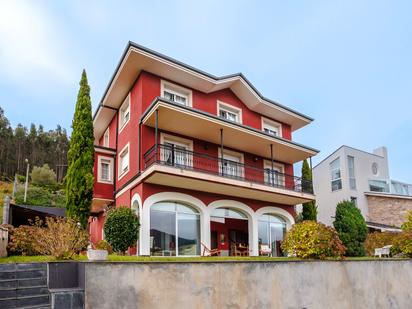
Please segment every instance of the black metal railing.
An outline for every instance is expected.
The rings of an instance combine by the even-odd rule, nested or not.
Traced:
[[[152,146],[144,155],[144,159],[145,169],[155,164],[170,166],[182,169],[198,171],[224,177],[256,183],[291,190],[298,192],[313,193],[312,181],[303,180],[299,177],[278,172],[269,168],[264,169],[217,157],[206,154],[189,151],[182,147],[170,144],[160,144]]]

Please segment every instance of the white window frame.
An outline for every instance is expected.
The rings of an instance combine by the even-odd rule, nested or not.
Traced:
[[[354,156],[347,155],[347,165],[349,184],[349,188],[352,190],[356,190],[357,188],[355,173],[355,160]],[[350,160],[353,160],[353,168],[351,169],[349,163]],[[351,171],[352,169],[352,177],[351,175]]]
[[[101,183],[113,184],[113,170],[114,160],[112,157],[102,156],[99,155],[98,158],[98,182]],[[109,180],[102,179],[102,161],[105,160],[109,162]]]
[[[276,136],[279,137],[283,137],[282,130],[282,124],[264,117],[261,117],[261,121],[262,131],[268,134],[268,133],[265,132],[265,128],[271,129],[271,130],[275,128],[276,129],[278,133]],[[270,135],[272,136],[273,135],[269,134]]]
[[[264,171],[265,169],[264,178],[265,182],[271,183],[269,182],[271,181],[267,181],[266,176],[267,176],[266,171],[266,169],[272,170],[272,165],[270,160],[264,160]],[[283,174],[282,176],[285,174],[285,168],[284,164],[273,162],[273,166],[274,168],[278,168],[280,170],[279,173]],[[276,178],[275,181],[275,183],[276,185],[285,186],[285,177],[282,177],[281,178],[279,182]]]
[[[130,170],[130,150],[129,143],[127,143],[119,153],[118,156],[118,180],[119,180],[127,174]],[[127,170],[123,171],[122,168],[122,157],[125,152],[126,150],[128,153],[128,159]]]
[[[341,160],[340,157],[338,157],[331,161],[330,160],[329,167],[330,177],[331,191],[333,192],[338,191],[343,189],[342,174],[341,164]],[[339,180],[340,182],[341,188],[335,189],[334,191],[332,182]],[[333,171],[338,170],[339,170],[340,177],[335,179],[332,178],[333,172]],[[333,163],[338,160],[339,160],[339,167],[334,169],[331,168]]]
[[[118,112],[119,114],[119,134],[123,129],[129,122],[131,118],[130,97],[130,92],[121,106]],[[129,116],[127,120],[125,122],[124,119],[124,115],[126,114],[126,110],[128,112]]]
[[[108,148],[110,144],[110,135],[109,126],[104,133],[103,138],[103,146]],[[106,144],[106,140],[107,138],[107,142]]]
[[[242,124],[243,120],[242,119],[242,109],[226,103],[222,102],[218,100],[217,103],[217,116],[228,121],[231,121],[229,120],[220,116],[220,112],[221,110],[232,113],[232,114],[236,114],[237,118],[238,119],[234,122]]]
[[[165,143],[169,143],[185,147],[188,151],[193,152],[193,140],[188,139],[173,135],[168,134],[161,132],[160,137],[160,141],[163,146]],[[166,151],[166,150],[162,148],[161,150],[161,158],[165,158],[165,154],[163,153],[162,152]],[[189,158],[188,162],[191,163],[187,166],[192,166],[193,160]]]
[[[239,158],[239,162],[238,163],[243,165],[244,163],[244,155],[243,153],[227,149],[224,148],[223,151],[223,158],[225,161],[224,155],[226,155]],[[222,152],[220,147],[218,148],[219,162],[219,174],[222,170],[222,163],[220,159],[222,158]],[[236,176],[242,178],[246,177],[245,176],[245,171],[243,167],[238,171],[238,172]],[[231,175],[229,174],[228,174],[229,176]]]
[[[166,91],[176,95],[187,98],[186,99],[186,104],[183,106],[192,107],[192,99],[193,95],[192,94],[192,90],[172,83],[164,80],[161,80],[161,95],[164,99],[165,97],[164,92]],[[176,104],[180,104],[181,103],[175,102]]]

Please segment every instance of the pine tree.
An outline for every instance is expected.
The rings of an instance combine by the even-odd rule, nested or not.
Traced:
[[[312,172],[307,161],[308,160],[304,160],[302,166],[302,189],[304,192],[308,192],[313,193],[312,178]],[[311,220],[316,221],[317,219],[317,208],[315,204],[315,201],[309,201],[311,202],[303,203],[302,214],[302,220]]]
[[[83,70],[72,126],[72,133],[69,151],[68,152],[68,170],[66,178],[66,201],[67,215],[81,223],[82,227],[86,227],[90,211],[93,193],[93,185],[94,179],[93,175],[94,157],[94,141],[93,126],[91,106],[90,91],[85,70]]]

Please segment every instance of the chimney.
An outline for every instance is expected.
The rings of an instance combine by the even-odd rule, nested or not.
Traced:
[[[385,158],[389,157],[388,156],[387,148],[385,146],[381,146],[383,147],[378,148],[373,151],[374,154],[381,156]]]

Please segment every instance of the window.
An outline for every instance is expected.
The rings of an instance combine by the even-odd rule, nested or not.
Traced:
[[[356,190],[356,185],[355,172],[354,161],[354,157],[350,156],[347,157],[348,162],[348,166],[349,182],[350,189],[355,190]]]
[[[276,186],[283,186],[284,184],[284,168],[283,164],[273,163],[273,172],[272,169],[272,165],[270,161],[266,160],[264,162],[264,167],[265,171],[264,178],[265,183]]]
[[[119,179],[126,174],[129,170],[129,144],[127,144],[120,153],[119,158],[119,164],[118,169]]]
[[[109,129],[108,127],[104,134],[103,139],[103,146],[105,147],[109,147]]]
[[[162,80],[161,83],[161,93],[164,98],[179,104],[191,107],[192,105],[192,91],[183,87],[167,82]]]
[[[262,118],[262,131],[263,131],[267,134],[275,136],[282,136],[282,129],[281,124],[271,120],[264,118]]]
[[[405,184],[394,181],[391,182],[392,187],[392,191],[394,194],[403,195],[411,195],[412,193],[412,185]]]
[[[383,180],[369,180],[369,187],[370,191],[377,192],[384,192],[389,193],[389,185],[387,181]]]
[[[340,158],[338,158],[336,159],[330,163],[331,183],[332,191],[336,191],[337,190],[342,189],[341,173],[340,168]]]
[[[247,220],[247,216],[242,212],[235,209],[227,208],[216,208],[216,209],[212,211],[211,215],[212,217],[223,218],[238,219]]]
[[[242,116],[241,109],[235,107],[228,104],[222,102],[218,102],[218,116],[229,121],[235,122],[242,123]]]
[[[163,147],[160,154],[162,162],[168,165],[179,166],[192,166],[192,158],[193,142],[190,140],[175,136],[161,133],[161,143]]]
[[[177,202],[167,201],[165,202],[159,202],[151,206],[150,211],[150,245],[151,255],[170,256],[191,256],[200,255],[200,215],[197,210],[187,205]]]
[[[119,113],[119,123],[120,131],[123,129],[125,125],[129,122],[130,118],[130,95],[128,95],[120,108]]]
[[[223,160],[222,157],[221,150],[219,147],[219,168],[221,173],[226,176],[237,178],[243,178],[244,176],[244,169],[243,164],[244,160],[243,155],[244,154],[236,152],[224,149],[223,152]]]
[[[99,156],[98,161],[98,182],[105,183],[113,183],[112,173],[113,159],[113,158]]]
[[[283,256],[280,245],[283,240],[286,233],[286,225],[285,221],[281,218],[277,216],[270,214],[264,214],[259,218],[258,225],[258,236],[260,245],[267,245],[271,248],[272,256]]]

